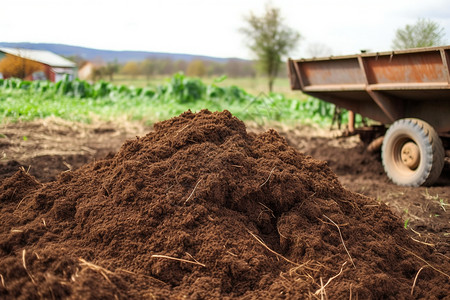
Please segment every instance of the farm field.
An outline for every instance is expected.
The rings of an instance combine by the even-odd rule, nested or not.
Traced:
[[[56,84],[48,82],[30,82],[18,80],[0,80],[0,100],[3,104],[0,108],[0,116],[9,121],[22,120],[29,120],[51,116],[55,116],[70,120],[89,122],[92,116],[108,120],[124,116],[128,119],[139,120],[149,123],[166,119],[179,114],[189,109],[197,111],[202,109],[219,110],[227,109],[240,118],[246,120],[253,120],[262,123],[272,120],[282,120],[286,123],[298,122],[298,120],[308,121],[317,123],[330,122],[333,112],[334,106],[328,103],[298,93],[295,97],[288,98],[282,93],[265,94],[261,79],[253,85],[248,83],[252,80],[230,80],[224,77],[202,81],[200,79],[187,77],[181,74],[177,74],[172,77],[144,87],[100,81],[94,84],[77,80],[73,82],[63,80]],[[245,83],[253,92],[249,92],[233,83]]]
[[[227,219],[242,218],[232,214],[226,216],[208,205],[207,187],[199,188],[195,195],[190,197],[199,176],[184,168],[180,183],[183,188],[181,193],[174,190],[173,198],[192,201],[191,211],[178,212],[178,208],[168,215],[174,214],[175,222],[182,222],[181,227],[154,216],[152,210],[146,212],[147,205],[135,194],[136,199],[127,204],[128,195],[115,190],[113,181],[106,177],[104,200],[98,199],[90,204],[80,199],[74,216],[70,212],[67,201],[75,196],[67,188],[74,188],[82,182],[85,184],[94,179],[81,179],[79,183],[69,183],[99,168],[106,171],[113,166],[109,165],[134,147],[133,144],[123,145],[126,140],[139,140],[154,129],[139,122],[118,121],[118,122],[96,121],[88,125],[54,118],[2,125],[3,139],[0,139],[3,158],[0,164],[0,187],[2,190],[2,231],[0,234],[0,254],[10,253],[8,260],[0,264],[7,289],[0,287],[0,295],[67,295],[74,293],[78,296],[144,298],[150,295],[156,298],[187,296],[188,298],[205,297],[242,297],[256,294],[264,298],[278,298],[281,290],[289,297],[306,297],[308,294],[320,295],[320,277],[330,278],[345,270],[325,291],[332,298],[365,297],[375,293],[383,298],[385,296],[410,294],[414,278],[421,266],[429,264],[440,271],[435,271],[430,266],[427,271],[423,269],[423,278],[413,286],[417,297],[445,296],[449,270],[449,213],[450,170],[448,161],[437,186],[425,188],[406,188],[389,184],[377,155],[367,155],[357,138],[335,139],[331,133],[321,128],[301,125],[293,127],[272,123],[270,127],[247,122],[247,131],[260,134],[274,127],[291,147],[317,159],[327,161],[331,169],[337,174],[339,181],[347,189],[358,194],[350,194],[340,201],[356,201],[361,209],[381,207],[380,216],[357,221],[367,229],[356,229],[374,231],[381,245],[367,253],[364,236],[354,240],[349,235],[354,225],[344,223],[353,217],[354,212],[348,212],[344,218],[342,211],[324,207],[332,204],[320,203],[323,214],[338,223],[356,265],[354,271],[332,224],[321,226],[314,221],[306,226],[309,230],[320,230],[304,237],[311,244],[315,235],[324,241],[314,246],[316,250],[306,256],[309,260],[301,260],[301,256],[275,240],[271,229],[264,229],[272,214],[277,214],[279,230],[294,230],[278,213],[269,211],[268,204],[253,208],[260,213],[234,228]],[[354,281],[353,272],[357,271],[360,276],[374,276],[368,264],[379,255],[389,255],[380,249],[395,253],[399,258],[390,257],[390,261],[401,258],[403,265],[397,272],[378,262],[376,274],[384,274],[402,285],[382,289],[386,284],[375,281]],[[335,185],[333,175],[313,160],[302,163],[312,164],[307,182],[319,180],[318,195],[312,203],[323,201],[328,197],[342,199],[328,189]],[[281,174],[270,166],[261,167],[256,180],[276,189]],[[134,231],[136,221],[145,229],[151,222],[167,240],[167,244],[157,239],[159,232],[144,233],[153,237],[148,242],[142,242],[143,231]],[[49,202],[55,191],[67,204],[54,201],[53,208],[37,208],[35,202],[40,197],[47,197]],[[235,233],[227,238],[220,235],[212,239],[208,234],[218,235],[217,228],[204,231],[220,219],[224,227],[219,230],[226,235],[232,227]],[[123,252],[129,246],[121,245],[125,230],[135,243],[131,257]],[[122,171],[116,181],[134,182],[133,169]],[[203,251],[220,251],[226,241],[225,257],[206,255]],[[245,271],[232,270],[230,274],[215,273],[230,263],[233,268],[244,268]],[[91,235],[76,227],[78,222],[89,222]],[[271,278],[258,288],[249,288],[261,280],[260,273]],[[26,261],[27,270],[39,285],[35,287],[21,265]],[[252,230],[260,237],[245,233],[245,226],[258,226]],[[178,241],[168,238],[173,234],[189,234]],[[358,193],[374,198],[360,204]],[[210,220],[197,211],[202,207],[210,212]],[[255,254],[260,262],[259,265],[247,265]],[[213,268],[210,260],[216,260],[220,267],[205,271],[205,268]],[[317,172],[325,172],[323,179],[313,179]],[[328,256],[317,249],[335,249]],[[38,180],[38,187],[27,177],[30,174]],[[264,265],[277,269],[271,276]],[[302,263],[309,268],[299,271],[294,271]],[[158,178],[165,173],[148,170]],[[187,153],[184,159],[188,165],[192,154]],[[102,214],[98,215],[95,205],[101,205]],[[93,217],[80,215],[87,209]],[[297,287],[293,283],[301,279],[304,284]],[[209,250],[195,243],[208,243]],[[33,196],[33,187],[43,189]],[[281,253],[292,263],[280,260]],[[195,244],[187,247],[185,237]],[[217,281],[230,286],[224,290]],[[182,132],[185,124],[172,133]],[[183,167],[169,164],[181,172]],[[64,238],[67,233],[79,238]],[[187,260],[188,263],[175,261],[176,258]],[[239,286],[231,283],[239,277]],[[390,210],[384,210],[382,203],[386,203]],[[113,236],[106,235],[106,230],[114,232]],[[58,278],[50,281],[49,273]],[[220,198],[218,189],[212,195]],[[161,258],[150,258],[156,252]],[[167,192],[154,190],[155,195]],[[108,205],[104,200],[116,200]],[[194,285],[188,283],[199,277]],[[298,226],[296,235],[303,232]],[[239,239],[240,244],[228,239]],[[15,173],[23,166],[22,173]],[[246,216],[250,212],[237,213]],[[279,279],[278,274],[287,272]],[[112,215],[117,221],[111,223]],[[116,246],[111,246],[111,237]],[[19,184],[24,190],[17,190]]]
[[[450,163],[447,159],[440,181],[433,187],[408,188],[392,185],[384,174],[378,153],[368,154],[357,137],[335,139],[337,133],[303,120],[297,123],[292,120],[309,117],[301,110],[293,109],[292,103],[278,112],[292,111],[286,122],[273,121],[273,107],[267,110],[267,104],[276,102],[276,97],[260,103],[256,110],[238,110],[245,102],[235,101],[236,112],[245,119],[245,124],[227,112],[213,113],[197,109],[206,102],[189,103],[197,108],[163,122],[154,123],[144,118],[133,119],[125,114],[87,114],[89,123],[52,116],[41,119],[32,113],[28,119],[11,118],[0,127],[0,276],[0,296],[4,298],[89,298],[144,299],[186,298],[193,299],[216,298],[344,299],[351,298],[446,298],[448,292],[450,268],[449,233]],[[320,117],[322,124],[330,121],[330,107],[323,107],[311,100],[309,104]],[[107,106],[108,99],[99,98],[98,108]],[[262,111],[271,112],[262,118],[256,118]]]

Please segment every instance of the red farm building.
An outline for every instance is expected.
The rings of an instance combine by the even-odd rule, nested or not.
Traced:
[[[0,78],[17,77],[23,78],[29,80],[49,80],[53,82],[56,82],[64,78],[66,74],[73,80],[76,76],[77,72],[75,63],[56,54],[49,51],[39,50],[8,48],[0,47]]]

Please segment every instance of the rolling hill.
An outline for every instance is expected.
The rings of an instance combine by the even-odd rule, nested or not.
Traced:
[[[47,50],[62,56],[69,57],[78,56],[85,60],[96,60],[101,59],[106,62],[117,60],[117,62],[122,63],[130,61],[140,61],[149,58],[157,59],[158,58],[168,58],[174,60],[181,60],[190,61],[195,59],[199,59],[220,62],[225,62],[229,58],[222,58],[207,56],[203,56],[179,53],[168,53],[139,51],[117,51],[100,49],[96,49],[70,45],[46,43],[34,43],[22,42],[16,43],[4,42],[0,42],[0,47],[19,48],[39,50]]]

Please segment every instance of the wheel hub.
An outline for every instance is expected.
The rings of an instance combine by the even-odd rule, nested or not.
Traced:
[[[420,150],[418,146],[413,142],[408,142],[403,145],[403,146],[401,150],[401,159],[404,164],[409,168],[412,170],[417,168],[419,164],[420,160]]]

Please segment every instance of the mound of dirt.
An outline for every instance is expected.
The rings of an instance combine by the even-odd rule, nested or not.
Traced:
[[[449,282],[449,263],[447,258],[433,254],[425,245],[413,241],[402,227],[402,222],[383,204],[344,189],[326,163],[299,153],[273,130],[258,135],[247,133],[245,125],[226,111],[214,113],[205,110],[196,114],[187,112],[175,118],[155,124],[153,132],[125,143],[115,156],[88,164],[75,171],[62,172],[56,181],[41,184],[23,169],[3,181],[0,187],[0,298],[71,298],[75,299],[206,298],[324,298],[399,299],[411,297],[443,298],[447,295]]]

